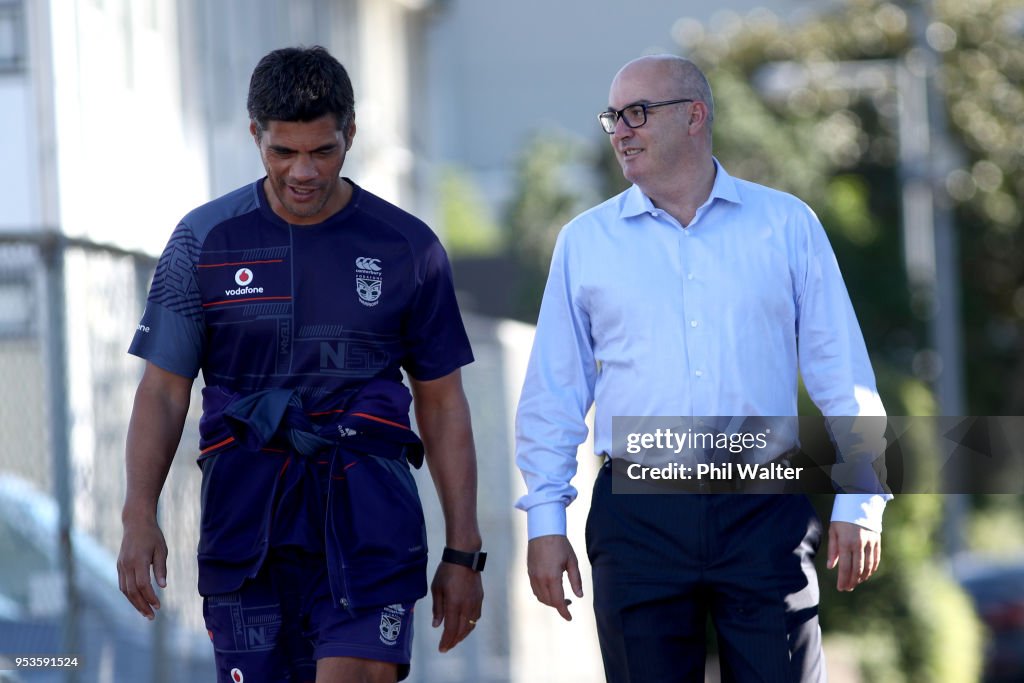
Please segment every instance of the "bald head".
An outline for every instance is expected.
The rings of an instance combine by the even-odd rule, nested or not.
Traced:
[[[690,60],[674,55],[663,54],[641,57],[631,61],[621,68],[613,80],[612,89],[614,91],[616,83],[626,79],[642,76],[651,77],[671,87],[674,92],[673,97],[690,97],[703,103],[707,107],[709,125],[714,119],[714,103],[710,85],[702,71]]]
[[[601,121],[626,179],[638,186],[656,205],[667,210],[685,225],[711,192],[716,168],[713,161],[711,122],[713,103],[708,82],[699,68],[688,60],[672,55],[646,56],[632,61],[619,70],[612,82],[609,93],[609,106]],[[608,121],[614,121],[614,130],[609,130]]]

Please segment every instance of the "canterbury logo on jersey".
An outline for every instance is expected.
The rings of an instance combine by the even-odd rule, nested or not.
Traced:
[[[381,266],[379,265],[380,259],[367,257],[358,257],[355,261],[355,265],[358,270],[364,270],[374,272],[378,272],[381,270]]]

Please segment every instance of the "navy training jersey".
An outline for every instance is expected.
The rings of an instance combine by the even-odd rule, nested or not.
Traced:
[[[201,368],[207,386],[220,386],[243,393],[278,387],[299,389],[307,409],[332,409],[375,376],[401,382],[400,366],[417,380],[439,379],[474,359],[457,305],[448,258],[434,233],[419,219],[354,184],[350,202],[338,213],[318,225],[291,226],[273,212],[265,196],[262,179],[193,210],[178,225],[159,260],[144,313],[128,351],[166,370],[193,379]]]

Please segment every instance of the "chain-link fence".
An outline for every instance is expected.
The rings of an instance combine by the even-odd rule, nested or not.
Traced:
[[[163,593],[161,618],[150,624],[134,611],[119,591],[115,563],[121,532],[120,514],[124,496],[124,441],[134,393],[144,363],[125,352],[141,311],[154,260],[142,255],[40,232],[7,237],[0,242],[0,594],[0,656],[12,660],[17,656],[77,657],[78,668],[17,668],[16,675],[24,681],[180,681],[213,680],[212,656],[195,592],[198,482],[186,452],[198,441],[194,433],[186,433],[162,497],[161,522],[172,553],[169,559],[169,585]]]

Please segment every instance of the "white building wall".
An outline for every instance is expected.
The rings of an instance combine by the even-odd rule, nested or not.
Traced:
[[[0,102],[5,103],[0,109],[0,130],[8,131],[4,153],[5,162],[0,165],[0,193],[3,197],[0,212],[0,230],[26,230],[38,224],[41,218],[39,189],[37,182],[37,155],[38,143],[36,139],[34,101],[28,79],[24,74],[0,74]]]
[[[0,129],[8,132],[3,157],[4,163],[0,165],[0,230],[5,232],[33,230],[44,220],[43,199],[40,180],[40,154],[44,153],[38,133],[39,103],[33,81],[33,67],[41,61],[39,51],[32,51],[35,44],[29,37],[38,25],[36,7],[29,3],[7,9],[4,15],[4,48],[12,53],[22,52],[22,65],[0,73]]]
[[[57,155],[61,226],[66,234],[158,253],[177,219],[206,198],[206,171],[202,148],[187,138],[181,110],[175,4],[170,0],[50,0]]]
[[[360,172],[357,182],[390,200],[414,211],[414,199],[410,194],[409,179],[413,166],[413,153],[410,147],[408,120],[409,102],[409,59],[405,37],[408,31],[407,11],[400,3],[360,0],[359,5],[359,34],[362,38],[358,57],[349,67],[357,92],[357,136],[353,148],[353,160],[359,164]]]

